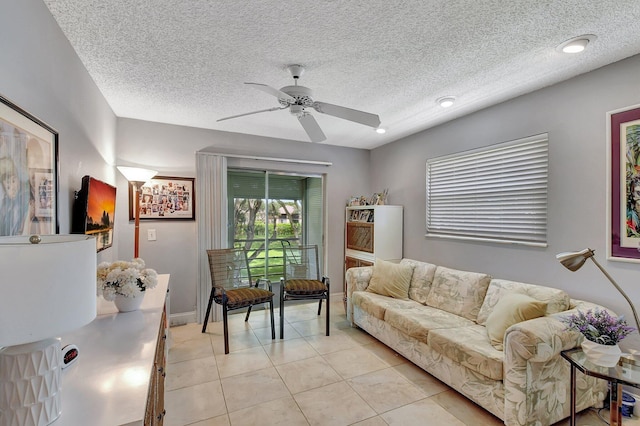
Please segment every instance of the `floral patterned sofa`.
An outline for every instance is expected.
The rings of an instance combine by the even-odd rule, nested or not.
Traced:
[[[604,308],[588,302],[573,300],[563,291],[553,288],[492,278],[485,274],[455,270],[415,260],[405,259],[395,265],[378,260],[374,266],[351,268],[346,272],[347,294],[347,316],[349,320],[417,365],[504,421],[506,425],[550,425],[570,415],[570,364],[559,355],[561,351],[578,346],[582,338],[577,332],[567,330],[560,318],[580,309]],[[606,382],[577,373],[577,410],[601,405],[607,390]],[[495,332],[496,318],[516,303],[507,301],[514,298],[532,299],[542,311],[537,317],[512,324],[499,324]],[[390,289],[384,286],[391,281],[401,281]]]

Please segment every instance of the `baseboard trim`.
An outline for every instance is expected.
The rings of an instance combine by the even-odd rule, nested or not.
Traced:
[[[170,326],[176,326],[188,324],[197,322],[196,317],[196,310],[191,312],[186,312],[182,313],[170,314],[169,318],[169,322]]]

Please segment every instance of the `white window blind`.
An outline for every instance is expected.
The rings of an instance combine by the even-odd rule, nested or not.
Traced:
[[[475,150],[427,160],[426,187],[427,212],[426,217],[427,236],[512,243],[547,247],[547,194],[548,172],[548,134],[542,134]]]

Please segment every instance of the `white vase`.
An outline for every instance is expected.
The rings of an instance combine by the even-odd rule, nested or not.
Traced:
[[[119,312],[128,312],[135,311],[139,309],[144,298],[145,292],[138,292],[133,294],[136,297],[127,297],[120,295],[116,295],[114,303],[117,308]]]
[[[588,360],[597,365],[605,367],[614,367],[618,362],[622,354],[620,347],[617,344],[613,345],[604,345],[584,339],[581,346]]]

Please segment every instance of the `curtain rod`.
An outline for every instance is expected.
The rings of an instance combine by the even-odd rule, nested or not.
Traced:
[[[208,155],[221,156],[233,158],[238,158],[279,162],[291,163],[304,164],[326,166],[332,166],[332,162],[319,161],[309,160],[293,159],[283,158],[267,157],[235,154],[217,153],[202,151],[198,151],[197,154]]]

